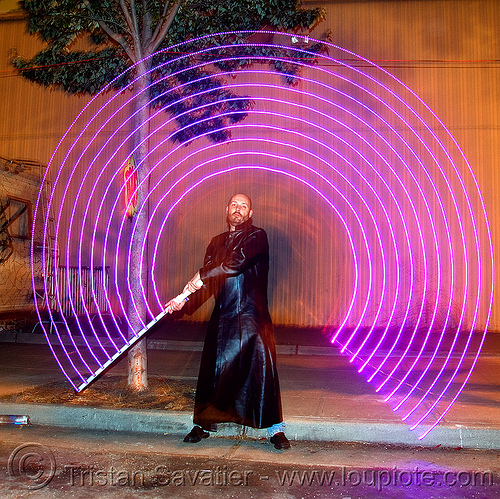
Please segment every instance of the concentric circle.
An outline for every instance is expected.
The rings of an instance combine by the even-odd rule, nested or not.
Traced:
[[[288,85],[279,71],[269,71],[267,58],[249,54],[249,50],[266,44],[221,44],[228,33],[203,38],[203,50],[197,50],[197,39],[168,49],[176,56],[152,69],[150,74],[130,78],[129,92],[109,94],[106,89],[87,104],[63,137],[53,155],[44,182],[54,181],[47,207],[41,198],[37,202],[34,224],[43,227],[45,303],[55,335],[44,329],[57,362],[76,390],[83,389],[143,335],[162,314],[162,304],[179,291],[167,277],[173,273],[164,255],[178,233],[192,234],[178,225],[186,212],[208,193],[220,192],[220,178],[246,182],[260,192],[282,188],[295,189],[328,214],[327,231],[314,241],[325,249],[338,244],[346,293],[331,296],[331,304],[315,312],[316,322],[392,407],[424,437],[447,413],[469,379],[482,347],[491,312],[493,288],[492,243],[484,204],[470,165],[446,127],[417,95],[382,68],[353,53],[331,44],[315,66],[297,60],[287,61],[302,67],[294,85]],[[205,85],[216,64],[243,57],[252,59],[252,65],[236,72],[216,72],[222,86]],[[272,46],[310,56],[309,45],[318,41],[298,37],[302,43],[293,46],[291,35],[268,32],[276,40]],[[234,118],[241,110],[222,111],[213,93],[226,89],[225,105],[249,98],[252,104],[243,121]],[[122,171],[134,155],[136,182],[128,185]],[[202,129],[203,122],[211,125],[183,144],[176,143],[179,133]],[[163,106],[155,107],[163,78],[168,83]],[[223,142],[210,142],[219,131],[230,137]],[[142,109],[155,108],[146,119],[138,122]],[[135,199],[137,212],[131,220],[128,214]],[[197,115],[196,123],[184,118]]]

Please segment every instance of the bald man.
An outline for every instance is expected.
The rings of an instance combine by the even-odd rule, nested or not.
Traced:
[[[232,422],[256,428],[267,428],[271,443],[278,449],[287,449],[291,446],[284,433],[278,375],[276,369],[276,357],[272,323],[268,309],[267,290],[269,262],[269,247],[266,232],[252,224],[252,201],[244,194],[235,194],[230,200],[226,208],[226,218],[229,230],[214,237],[207,248],[203,266],[185,286],[184,291],[195,292],[205,286],[214,293],[216,302],[209,324],[205,340],[197,386],[193,421],[196,426],[184,437],[184,442],[195,443],[209,436],[209,431],[216,431],[218,422]],[[172,300],[165,305],[179,311],[185,303]]]

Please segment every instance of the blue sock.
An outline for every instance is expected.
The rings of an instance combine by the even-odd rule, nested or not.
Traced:
[[[284,429],[286,425],[284,422],[280,422],[280,423],[275,424],[268,428],[267,427],[267,431],[270,438],[271,437],[275,435],[276,433],[283,432],[284,434]]]

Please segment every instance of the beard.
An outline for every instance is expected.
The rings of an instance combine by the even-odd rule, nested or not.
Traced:
[[[227,216],[227,220],[228,224],[235,226],[241,225],[249,219],[249,217],[245,217],[240,214],[236,212],[235,213],[229,214]]]

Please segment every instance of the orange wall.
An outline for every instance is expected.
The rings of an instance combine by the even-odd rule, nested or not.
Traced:
[[[328,10],[326,24],[331,31],[333,43],[373,60],[399,78],[412,89],[433,109],[457,140],[471,164],[484,197],[491,224],[495,254],[499,251],[499,206],[496,194],[499,185],[498,144],[499,137],[497,63],[500,21],[500,4],[494,0],[474,1],[450,1],[319,2]],[[284,179],[277,182],[271,177],[255,173],[229,176],[224,181],[209,183],[175,213],[167,231],[158,273],[165,278],[159,285],[163,296],[168,297],[177,292],[200,265],[205,247],[212,235],[224,229],[223,205],[237,184],[252,195],[255,205],[255,223],[266,228],[270,236],[272,259],[270,282],[270,298],[273,317],[276,323],[314,325],[335,322],[348,302],[353,282],[353,271],[341,225],[317,198],[304,188]],[[9,69],[7,51],[14,48],[25,57],[33,54],[41,44],[25,35],[23,20],[5,19],[0,22],[0,44],[3,48],[0,66],[0,95],[6,96],[0,108],[0,156],[35,159],[46,163],[64,132],[87,101],[39,88],[15,75]],[[490,329],[500,330],[500,305],[496,296]],[[210,306],[205,305],[191,318],[206,319]],[[484,309],[479,324],[486,320]],[[304,2],[306,7],[315,2]]]

